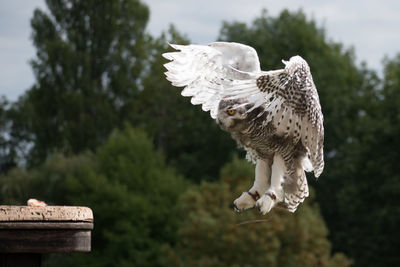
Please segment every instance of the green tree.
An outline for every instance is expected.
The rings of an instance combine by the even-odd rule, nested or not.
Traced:
[[[400,222],[400,214],[398,194],[400,187],[399,164],[400,154],[397,148],[400,144],[397,138],[400,132],[399,122],[400,86],[400,57],[398,56],[390,60],[386,60],[385,64],[383,81],[378,83],[375,75],[369,75],[371,79],[369,85],[375,89],[369,94],[364,95],[364,108],[360,112],[360,116],[354,123],[354,133],[346,144],[340,150],[340,155],[336,163],[339,169],[334,172],[335,179],[344,186],[339,187],[333,199],[337,206],[336,210],[329,212],[333,218],[329,229],[336,234],[331,237],[337,248],[345,250],[348,254],[355,258],[355,266],[396,266],[400,264],[400,259],[396,248],[400,246],[398,237],[400,233],[397,226]],[[329,206],[322,202],[322,207]]]
[[[19,101],[26,128],[30,131],[33,145],[30,161],[36,163],[57,151],[73,154],[89,149],[93,150],[98,145],[104,143],[113,128],[122,126],[132,108],[132,102],[138,91],[138,82],[144,69],[147,37],[144,31],[149,15],[149,9],[138,0],[88,1],[64,0],[46,0],[48,13],[37,8],[31,21],[33,42],[36,48],[36,56],[31,62],[36,79],[35,85]]]
[[[5,173],[11,168],[16,166],[16,152],[12,144],[11,139],[9,135],[10,131],[10,122],[8,114],[9,107],[9,103],[3,95],[0,99],[0,173]]]
[[[287,59],[296,54],[300,55],[308,61],[318,90],[324,115],[325,137],[325,169],[317,183],[311,182],[317,188],[317,198],[321,206],[321,211],[331,232],[329,237],[333,242],[333,250],[347,253],[354,258],[356,266],[364,266],[370,262],[378,263],[383,251],[378,254],[378,249],[371,250],[372,247],[383,249],[383,244],[390,246],[381,236],[381,243],[374,243],[370,227],[382,228],[383,224],[377,224],[368,219],[371,214],[371,206],[366,204],[371,202],[370,195],[376,195],[377,199],[386,197],[380,192],[368,193],[364,190],[373,190],[373,185],[378,182],[373,176],[367,173],[366,162],[376,160],[377,154],[372,152],[373,147],[368,146],[370,142],[382,129],[386,129],[382,116],[381,102],[382,97],[379,92],[380,82],[376,74],[365,66],[356,67],[354,55],[351,49],[345,49],[341,44],[328,41],[323,29],[317,26],[313,20],[309,20],[302,11],[295,12],[283,11],[278,17],[271,17],[265,12],[249,26],[242,23],[225,23],[220,35],[220,40],[242,42],[255,47],[258,52],[263,69],[282,68],[281,59]],[[375,169],[374,173],[379,170],[378,165],[371,164]],[[374,145],[379,146],[379,137]],[[384,234],[381,230],[376,232]]]
[[[318,205],[309,199],[293,214],[286,211],[276,209],[266,216],[260,216],[257,211],[247,211],[241,214],[235,213],[231,206],[233,199],[249,186],[254,174],[253,166],[242,160],[236,159],[224,167],[221,172],[221,178],[219,183],[211,183],[205,182],[198,186],[187,191],[182,197],[179,203],[182,221],[178,231],[179,241],[176,247],[170,249],[169,259],[171,266],[333,266],[349,266],[351,262],[342,254],[330,255],[330,244],[327,238],[328,231],[319,213]],[[265,220],[260,223],[255,220]]]
[[[122,131],[115,131],[111,136],[106,144],[99,148],[96,154],[83,154],[78,156],[68,157],[57,155],[50,158],[41,166],[29,171],[13,170],[6,176],[0,176],[1,202],[8,204],[24,204],[28,198],[33,197],[41,199],[50,204],[88,206],[92,208],[95,216],[95,228],[92,234],[92,252],[88,254],[81,254],[69,256],[61,255],[56,255],[47,259],[46,266],[163,266],[166,259],[165,246],[173,246],[176,241],[176,231],[179,221],[177,214],[176,205],[179,195],[185,190],[186,184],[181,177],[176,175],[173,169],[165,165],[162,155],[155,151],[151,141],[144,132],[128,126]]]

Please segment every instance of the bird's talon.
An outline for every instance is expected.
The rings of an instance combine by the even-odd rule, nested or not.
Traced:
[[[233,202],[234,207],[235,211],[240,212],[254,207],[256,202],[254,199],[253,194],[249,194],[249,192],[243,192],[242,195]],[[258,196],[258,193],[257,194]]]
[[[261,214],[264,215],[270,211],[274,206],[276,203],[276,198],[275,194],[268,192],[267,191],[256,203],[256,205],[260,211]]]

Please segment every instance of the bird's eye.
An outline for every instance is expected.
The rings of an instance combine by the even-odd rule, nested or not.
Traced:
[[[228,109],[227,111],[228,115],[232,116],[233,115],[236,113],[236,110],[232,109]]]

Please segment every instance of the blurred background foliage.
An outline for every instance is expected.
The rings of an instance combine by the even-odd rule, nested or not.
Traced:
[[[35,84],[15,102],[9,102],[4,96],[0,100],[0,204],[25,204],[27,199],[34,197],[56,205],[82,205],[91,207],[95,215],[92,254],[55,255],[45,258],[46,266],[339,266],[395,266],[400,264],[398,253],[400,213],[399,196],[400,184],[400,56],[383,60],[384,72],[381,78],[365,64],[357,65],[353,50],[330,40],[323,29],[301,11],[291,12],[284,10],[275,18],[264,11],[249,24],[238,22],[224,22],[218,40],[240,42],[253,46],[258,52],[263,69],[282,68],[281,61],[299,53],[309,62],[319,93],[325,119],[325,171],[316,183],[310,175],[311,197],[293,214],[277,209],[262,218],[255,210],[236,215],[230,205],[234,199],[250,187],[254,167],[238,158],[243,156],[228,134],[221,131],[209,116],[180,95],[180,90],[169,85],[163,74],[165,61],[160,55],[169,50],[167,43],[190,43],[189,39],[172,25],[160,36],[151,36],[145,31],[151,10],[138,0],[111,0],[107,2],[67,0],[47,0],[48,12],[35,10],[31,22],[36,55],[30,62],[36,78]]]

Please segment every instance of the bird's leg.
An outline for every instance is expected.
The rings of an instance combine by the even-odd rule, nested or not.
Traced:
[[[272,165],[271,169],[271,184],[267,191],[264,193],[256,203],[256,204],[260,211],[263,215],[270,211],[274,207],[276,203],[283,201],[284,197],[284,193],[283,191],[282,184],[284,180],[284,175],[286,171],[286,167],[283,158],[279,155],[275,154]]]
[[[242,211],[251,208],[255,206],[256,202],[265,192],[268,186],[269,178],[271,174],[271,160],[267,159],[262,160],[258,159],[256,164],[255,175],[255,180],[253,185],[248,192],[243,192],[241,196],[234,201],[234,206],[236,211]]]

